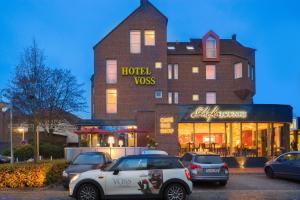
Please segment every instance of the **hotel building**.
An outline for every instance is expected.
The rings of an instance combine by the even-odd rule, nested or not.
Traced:
[[[94,46],[94,73],[91,80],[92,84],[92,119],[84,121],[79,125],[83,127],[93,126],[114,131],[120,129],[133,126],[143,130],[148,130],[148,134],[136,134],[136,140],[132,140],[130,135],[126,136],[125,145],[133,146],[132,141],[136,141],[138,146],[147,146],[147,135],[153,137],[158,144],[158,148],[173,154],[186,151],[197,150],[215,151],[221,154],[238,156],[249,155],[262,157],[271,155],[280,148],[289,149],[289,124],[292,120],[292,107],[288,105],[281,105],[253,104],[253,97],[256,92],[256,72],[255,55],[255,49],[242,45],[234,34],[230,39],[221,39],[214,31],[209,31],[201,37],[193,39],[187,42],[167,42],[167,17],[147,0],[141,0],[141,5]],[[92,135],[92,142],[94,146],[102,145],[100,136]]]

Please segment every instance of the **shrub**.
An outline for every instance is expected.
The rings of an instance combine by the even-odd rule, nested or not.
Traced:
[[[15,160],[17,157],[19,161],[25,161],[31,158],[33,158],[34,154],[34,150],[32,145],[31,144],[28,144],[24,145],[19,145],[14,147],[14,156]],[[3,155],[8,156],[10,156],[10,149],[6,149],[3,151]]]
[[[13,165],[7,164],[0,166],[0,188],[13,188],[36,187],[40,187],[51,184],[60,183],[62,179],[61,175],[63,170],[67,167],[66,161],[60,160],[55,161],[47,162],[41,162],[36,164],[32,163],[25,163],[17,164]]]
[[[55,145],[47,143],[43,143],[45,144],[41,144],[40,149],[40,156],[41,154],[43,158],[50,158],[52,155],[52,158],[57,159],[63,158],[64,156],[64,147],[60,145]]]

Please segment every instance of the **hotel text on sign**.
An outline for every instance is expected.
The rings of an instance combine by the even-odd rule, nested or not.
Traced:
[[[248,113],[246,111],[234,110],[221,110],[219,106],[209,107],[211,106],[198,106],[190,115],[190,117],[193,119],[197,119],[202,118],[206,119],[207,122],[211,121],[213,119],[243,119],[247,118]]]
[[[156,81],[151,72],[150,68],[146,67],[122,67],[122,76],[132,76],[136,85],[143,85],[148,86],[155,85],[156,83]]]
[[[163,134],[173,134],[174,132],[173,123],[174,125],[174,118],[172,117],[161,117],[160,120],[160,133]]]

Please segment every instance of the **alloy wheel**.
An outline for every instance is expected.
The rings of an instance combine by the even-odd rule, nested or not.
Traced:
[[[184,200],[185,198],[185,193],[184,189],[181,185],[175,184],[173,185],[171,185],[167,190],[167,200]]]
[[[98,198],[98,194],[97,189],[92,185],[90,184],[86,184],[82,186],[81,187],[78,194],[80,200],[97,200]]]

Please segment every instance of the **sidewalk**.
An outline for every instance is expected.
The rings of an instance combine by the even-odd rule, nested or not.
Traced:
[[[231,174],[264,174],[264,168],[229,168],[230,175]]]

